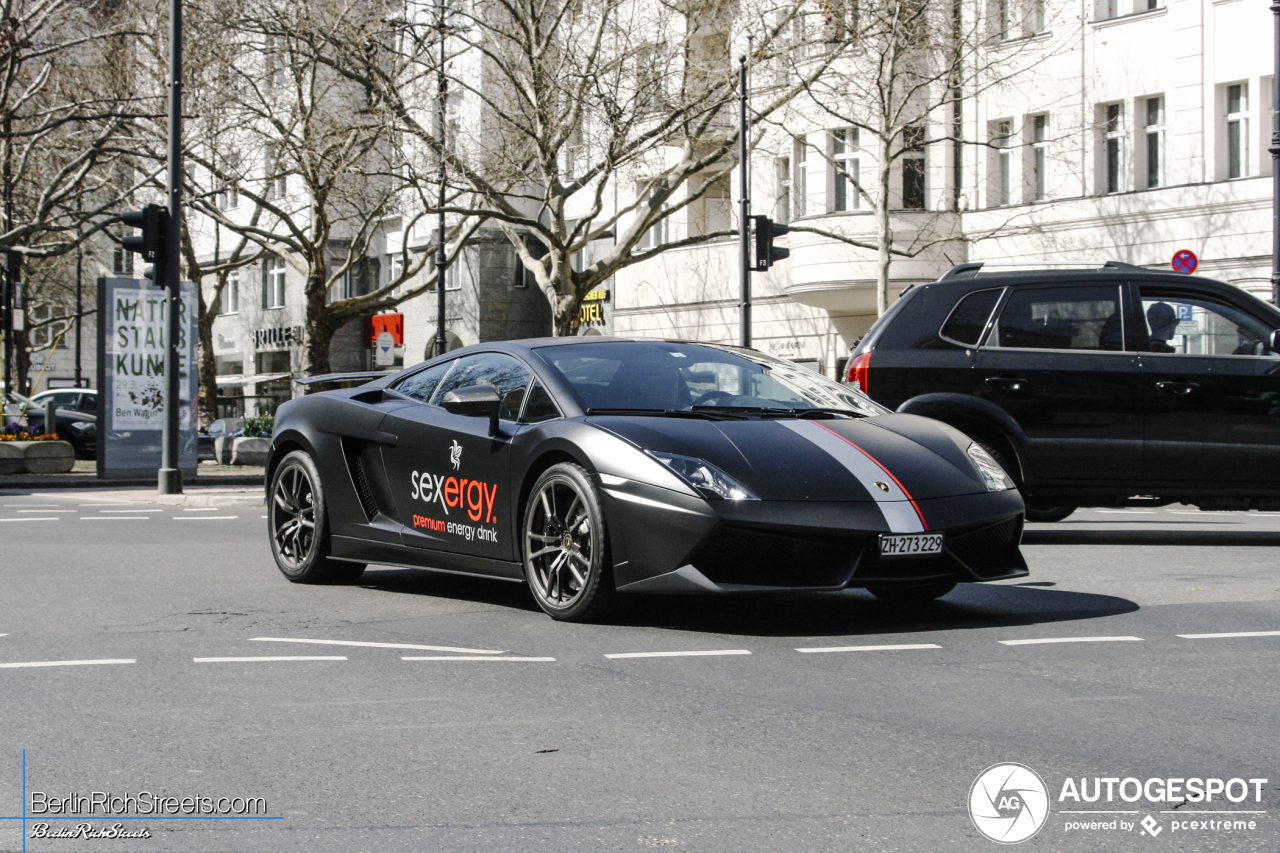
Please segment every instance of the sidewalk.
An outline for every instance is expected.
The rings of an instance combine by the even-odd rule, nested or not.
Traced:
[[[39,494],[47,491],[51,496],[62,495],[72,492],[106,500],[134,501],[168,505],[197,506],[265,506],[263,481],[264,469],[260,467],[236,466],[200,466],[195,481],[185,483],[182,495],[158,495],[155,476],[144,480],[105,480],[97,478],[93,461],[77,461],[74,470],[65,474],[0,476],[0,494]]]

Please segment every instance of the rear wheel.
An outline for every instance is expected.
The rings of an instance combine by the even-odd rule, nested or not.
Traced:
[[[923,602],[936,599],[945,595],[954,589],[956,581],[940,581],[934,583],[912,586],[901,586],[867,587],[868,591],[873,595],[885,601],[899,603]]]
[[[313,458],[301,450],[291,452],[280,463],[273,474],[268,510],[270,543],[277,566],[285,577],[296,583],[347,583],[356,580],[364,571],[366,565],[331,558],[326,501]]]
[[[522,528],[525,575],[538,605],[554,619],[564,621],[587,621],[602,617],[612,606],[616,595],[609,561],[607,535],[597,493],[586,472],[574,463],[560,463],[549,468],[535,483],[526,506]]]
[[[1026,501],[1024,496],[1025,520],[1035,522],[1055,522],[1064,519],[1075,511],[1078,507],[1072,506],[1043,506]],[[1005,471],[1015,481],[1015,485],[1021,490],[1022,485],[1006,455],[994,446],[984,441],[976,441]]]

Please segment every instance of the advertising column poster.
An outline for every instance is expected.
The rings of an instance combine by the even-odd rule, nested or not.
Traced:
[[[144,279],[99,278],[98,285],[98,416],[97,471],[99,478],[131,478],[153,476],[161,466],[165,387],[164,366],[167,300],[165,290]],[[194,283],[182,282],[179,352],[180,390],[179,429],[180,465],[185,478],[194,476],[197,464],[197,373],[195,369],[198,308]]]

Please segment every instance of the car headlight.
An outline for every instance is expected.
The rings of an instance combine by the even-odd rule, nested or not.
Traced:
[[[966,451],[980,473],[989,491],[1000,491],[1013,488],[1013,483],[999,464],[986,450],[976,443],[971,443]]]
[[[751,491],[733,478],[713,465],[699,458],[664,452],[649,451],[650,455],[667,465],[679,476],[706,498],[732,500],[760,500]]]

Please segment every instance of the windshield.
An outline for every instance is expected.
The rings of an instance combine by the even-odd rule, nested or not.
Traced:
[[[730,410],[783,410],[833,409],[859,415],[881,414],[887,411],[859,393],[792,363],[746,349],[685,343],[617,341],[538,348],[541,356],[558,370],[573,387],[584,409],[633,409],[685,411],[706,407]]]

